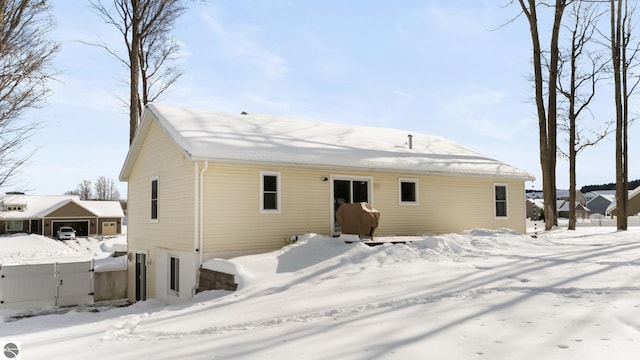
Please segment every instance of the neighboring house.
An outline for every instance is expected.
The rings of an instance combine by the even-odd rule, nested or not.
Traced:
[[[639,215],[640,211],[640,186],[629,192],[627,204],[627,216]],[[613,217],[617,215],[617,208],[616,203],[614,197],[614,202],[608,207],[606,215]]]
[[[257,114],[228,114],[148,104],[120,174],[120,180],[128,182],[129,297],[133,301],[154,297],[170,303],[191,299],[197,287],[198,270],[203,261],[214,257],[224,258],[276,249],[288,244],[294,235],[306,233],[341,234],[334,213],[341,203],[367,202],[380,212],[380,223],[376,235],[391,235],[458,232],[474,228],[510,228],[525,233],[525,182],[534,178],[528,173],[465,148],[445,138],[396,130],[343,125]]]
[[[592,214],[597,214],[606,215],[608,207],[613,203],[615,203],[615,195],[609,194],[592,193],[594,192],[588,194],[590,199],[587,203],[587,206]]]
[[[526,217],[532,220],[540,220],[544,219],[544,199],[526,199]],[[564,200],[556,200],[556,206],[558,213],[558,218],[569,218],[569,202]],[[577,201],[576,204],[576,218],[580,219],[585,219],[589,218],[590,213],[590,209]]]
[[[28,195],[21,193],[8,193],[0,199],[0,234],[23,233],[30,233],[53,237],[57,237],[57,230],[62,226],[70,226],[74,228],[77,236],[110,235],[120,234],[122,230],[123,211],[119,201],[83,201],[76,195],[45,196],[41,195]]]
[[[544,219],[544,200],[540,198],[527,198],[526,201],[526,218],[536,221]]]
[[[562,200],[557,200],[558,218],[569,218],[569,208],[570,202]],[[588,219],[590,214],[590,209],[586,207],[579,202],[576,202],[575,215],[577,219]]]

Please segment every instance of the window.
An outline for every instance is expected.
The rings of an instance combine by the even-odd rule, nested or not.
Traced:
[[[6,211],[21,211],[21,212],[23,211],[23,207],[21,206],[6,206]]]
[[[169,283],[170,281],[169,288],[170,290],[176,293],[179,293],[179,258],[175,256],[170,256],[170,278]]]
[[[274,172],[261,172],[261,190],[260,209],[262,213],[280,213],[280,173]]]
[[[158,183],[159,179],[156,177],[151,179],[151,216],[150,218],[152,222],[157,222],[158,220]]]
[[[23,221],[21,220],[8,220],[6,223],[6,230],[9,231],[22,231],[23,229]]]
[[[494,185],[495,212],[495,217],[507,217],[508,212],[507,211],[507,185],[498,185]]]
[[[399,183],[400,205],[418,205],[418,180],[414,179],[399,179]]]

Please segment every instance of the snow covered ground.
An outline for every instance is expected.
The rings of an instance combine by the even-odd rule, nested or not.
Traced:
[[[0,264],[6,265],[23,264],[32,264],[56,262],[61,262],[84,261],[94,259],[101,260],[111,256],[114,251],[114,248],[119,246],[126,251],[126,235],[99,238],[89,237],[79,237],[74,240],[67,240],[61,241],[35,234],[13,234],[15,235],[0,236]]]
[[[301,237],[297,243],[272,253],[235,258],[230,261],[210,261],[207,266],[236,272],[240,288],[237,292],[211,291],[199,294],[188,304],[168,306],[153,300],[97,313],[72,312],[62,315],[41,316],[0,324],[0,341],[20,342],[23,358],[107,359],[433,359],[638,359],[640,348],[640,228],[632,228],[627,232],[617,232],[611,227],[587,227],[576,231],[554,230],[534,238],[507,231],[475,230],[460,234],[417,237],[387,238],[383,240],[411,240],[408,244],[370,247],[360,243],[348,244],[339,239],[310,234]]]

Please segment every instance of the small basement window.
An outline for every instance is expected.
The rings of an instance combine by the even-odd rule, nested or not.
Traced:
[[[400,205],[418,205],[418,179],[399,179],[399,189]]]

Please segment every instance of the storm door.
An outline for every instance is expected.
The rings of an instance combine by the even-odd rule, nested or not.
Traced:
[[[147,276],[146,259],[147,255],[144,253],[136,253],[135,274],[135,301],[143,301],[147,299],[146,288]]]

